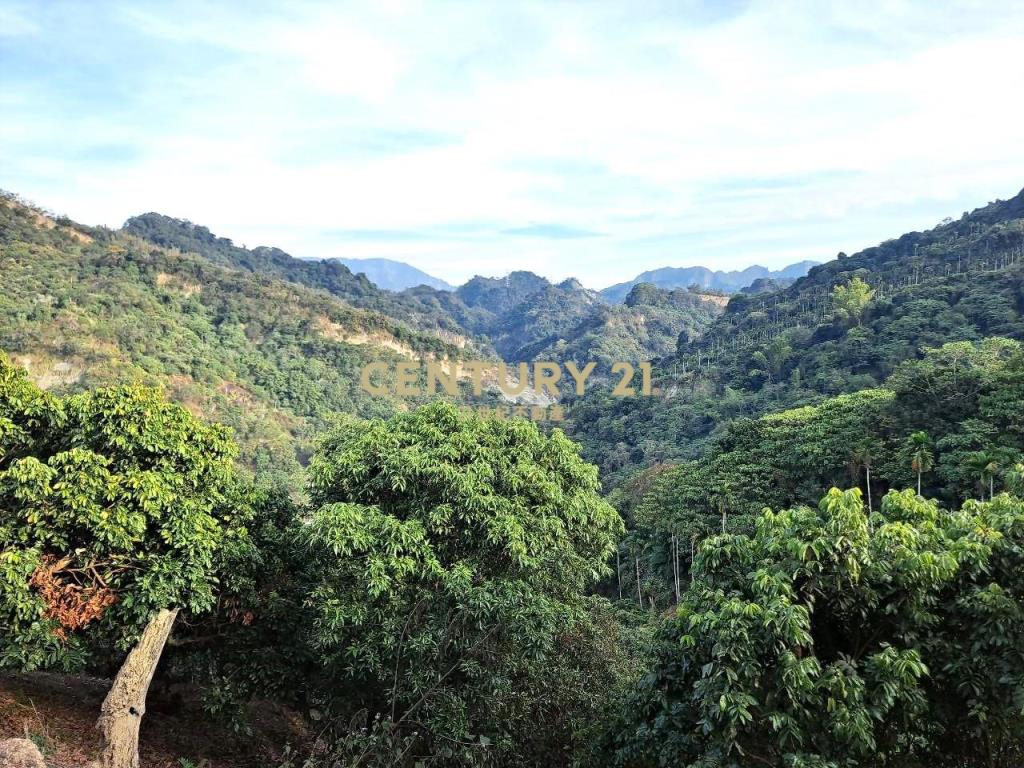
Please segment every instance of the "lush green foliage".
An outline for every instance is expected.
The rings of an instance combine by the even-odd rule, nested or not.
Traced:
[[[749,766],[754,764],[803,767],[1012,765],[1020,762],[1024,723],[1018,699],[1024,683],[1021,572],[1024,538],[1024,502],[1004,495],[989,503],[968,502],[961,512],[946,512],[910,491],[885,495],[880,512],[866,516],[859,491],[831,490],[817,511],[804,507],[759,516],[751,535],[721,535],[703,543],[678,610],[662,631],[659,661],[639,690],[616,744],[619,765]]]
[[[823,398],[880,386],[903,362],[919,358],[923,349],[957,341],[977,342],[994,335],[1024,341],[1024,192],[1010,200],[993,203],[928,231],[907,234],[873,248],[817,266],[791,286],[777,293],[733,296],[725,312],[697,338],[683,339],[677,356],[659,361],[661,398],[613,398],[596,390],[570,409],[570,434],[585,445],[585,455],[601,467],[606,483],[618,484],[639,467],[698,456],[711,436],[732,420],[818,402]],[[857,287],[854,317],[843,304],[851,284]]]
[[[273,248],[242,248],[195,225],[147,213],[120,232],[79,227],[5,198],[0,203],[0,342],[45,390],[0,356],[0,666],[97,666],[130,640],[155,607],[185,607],[160,674],[201,685],[210,711],[243,725],[244,702],[255,695],[288,704],[317,726],[306,767],[573,765],[828,768],[985,768],[1022,763],[1024,462],[1024,292],[1024,195],[811,270],[790,286],[762,286],[730,300],[640,283],[615,307],[571,280],[555,286],[530,273],[475,279],[452,294],[423,287],[391,295],[334,263],[301,261]],[[480,419],[447,404],[371,399],[357,389],[361,364],[376,359],[481,357],[495,350],[507,358],[606,362],[662,356],[659,398],[615,398],[600,385],[572,403],[572,428],[614,489],[602,500],[596,470],[565,435],[519,420]],[[262,481],[258,489],[239,486],[232,473],[235,449],[227,429],[198,422],[189,411],[211,415],[235,428],[245,467]],[[183,410],[139,383],[162,384]]]
[[[105,638],[122,646],[131,641],[155,609],[171,607],[202,611],[213,605],[217,554],[225,540],[244,535],[245,501],[232,475],[234,447],[224,427],[204,425],[179,406],[167,403],[157,392],[138,387],[104,389],[59,399],[39,391],[0,353],[0,667],[78,666],[85,661],[87,644]]]
[[[194,253],[219,264],[325,290],[357,307],[373,310],[412,327],[433,332],[451,341],[462,341],[473,336],[488,340],[503,359],[512,362],[541,359],[590,361],[644,360],[673,351],[681,332],[694,338],[720,310],[719,305],[695,297],[679,298],[686,291],[673,292],[671,311],[657,312],[649,327],[644,323],[655,305],[667,305],[665,299],[637,302],[646,305],[646,311],[631,309],[636,304],[614,307],[572,279],[555,285],[532,273],[518,270],[502,278],[475,277],[452,293],[423,286],[397,294],[377,288],[362,275],[354,275],[338,261],[299,260],[278,249],[264,247],[252,249],[236,246],[228,239],[215,236],[206,227],[152,213],[129,219],[124,230],[159,245]]]
[[[232,427],[242,450],[242,463],[268,481],[301,488],[300,466],[312,449],[314,434],[325,428],[334,412],[368,415],[387,415],[405,403],[368,395],[359,388],[359,370],[369,361],[403,359],[408,356],[441,357],[480,356],[377,313],[357,309],[321,291],[218,265],[203,257],[178,253],[120,233],[61,225],[10,199],[0,198],[0,345],[42,385],[60,391],[79,391],[105,385],[140,382],[164,387],[170,398]]]
[[[411,327],[453,335],[463,334],[462,330],[442,307],[429,301],[419,301],[416,294],[397,294],[378,288],[362,274],[355,274],[339,260],[309,260],[296,258],[277,248],[267,247],[247,248],[235,245],[230,239],[216,236],[203,226],[155,213],[148,213],[129,219],[122,230],[164,247],[198,255],[216,264],[323,290],[340,298],[352,306],[380,313]]]
[[[573,317],[558,311],[558,303],[543,299],[534,299],[530,303],[522,324],[539,337],[538,341],[517,351],[521,358],[577,362],[581,364],[591,361],[597,361],[605,371],[618,361],[644,361],[673,354],[681,338],[696,338],[722,310],[725,299],[709,294],[679,289],[668,291],[643,282],[632,289],[623,303],[614,305],[594,304],[575,327],[566,328],[565,317]]]
[[[1024,351],[1017,342],[993,338],[977,345],[959,342],[928,351],[923,359],[905,363],[892,376],[885,387],[830,398],[817,405],[783,411],[756,419],[737,419],[729,423],[700,459],[657,467],[625,485],[614,494],[615,503],[634,523],[622,546],[624,556],[641,561],[641,592],[660,604],[672,601],[673,560],[685,574],[695,543],[724,528],[731,532],[750,531],[754,517],[765,506],[783,508],[796,504],[813,504],[824,487],[858,484],[870,506],[893,488],[920,487],[923,494],[956,506],[968,497],[989,498],[994,491],[1013,488],[1013,468],[1024,455],[1024,413],[1019,406],[1024,380]],[[635,568],[622,573],[627,594],[637,594]],[[675,557],[668,552],[673,537],[683,544]]]
[[[385,421],[346,420],[324,438],[310,465],[310,507],[299,510],[283,499],[258,502],[248,539],[226,555],[222,610],[204,622],[195,623],[171,649],[171,673],[214,685],[208,706],[230,716],[239,700],[255,693],[288,702],[314,715],[331,735],[330,759],[345,765],[566,765],[587,761],[628,685],[636,679],[646,629],[642,620],[629,618],[586,590],[609,573],[608,564],[622,521],[597,493],[597,473],[559,431],[545,438],[530,421],[478,418],[441,403]]]
[[[352,712],[365,708],[384,717],[391,732],[418,733],[415,744],[407,745],[409,758],[438,753],[466,765],[506,760],[505,755],[519,754],[525,764],[572,743],[575,714],[560,698],[592,695],[594,680],[583,680],[571,668],[587,659],[578,655],[587,634],[602,632],[601,608],[582,600],[583,590],[603,574],[622,522],[598,494],[596,470],[579,459],[575,447],[558,432],[545,439],[529,421],[481,420],[440,404],[385,422],[348,422],[325,438],[310,466],[310,491],[314,512],[301,537],[317,570],[307,602],[312,620],[311,639],[330,685],[320,691],[331,709]],[[583,688],[551,689],[551,673],[567,675]],[[590,662],[601,681],[614,673]],[[392,765],[393,755],[376,755],[379,763]]]
[[[858,276],[854,276],[847,285],[838,285],[833,289],[832,300],[836,317],[850,325],[860,326],[865,312],[876,292]]]

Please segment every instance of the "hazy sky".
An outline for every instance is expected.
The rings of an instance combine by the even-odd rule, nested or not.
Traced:
[[[0,2],[0,186],[84,223],[120,226],[132,214],[153,210],[195,221],[246,246],[275,245],[303,257],[387,257],[404,260],[451,282],[523,268],[557,279],[573,275],[595,288],[655,267],[703,264],[717,269],[832,258],[1018,192],[1024,182],[1024,3],[848,2],[496,2],[230,3]]]

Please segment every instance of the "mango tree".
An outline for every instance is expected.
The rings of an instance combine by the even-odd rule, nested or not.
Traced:
[[[943,511],[911,490],[887,493],[869,525],[858,490],[831,490],[818,509],[802,507],[780,512],[764,511],[752,535],[724,535],[705,540],[692,567],[692,580],[675,615],[663,626],[658,660],[633,699],[613,745],[618,766],[785,766],[795,768],[864,768],[887,765],[957,768],[1020,765],[1024,755],[1024,719],[1019,701],[1024,679],[1024,582],[1024,503],[1004,493],[988,503],[968,501],[960,512]]]
[[[104,389],[59,399],[39,390],[0,353],[0,666],[25,670],[44,668],[76,669],[96,660],[98,650],[129,651],[100,710],[101,764],[114,768],[138,766],[138,735],[148,687],[179,610],[202,611],[214,603],[215,556],[226,537],[243,535],[232,471],[233,445],[225,428],[203,424],[183,408],[166,402],[158,392],[138,386]]]
[[[440,403],[384,421],[347,421],[322,442],[310,466],[312,513],[301,537],[310,581],[306,634],[320,665],[308,685],[328,711],[346,718],[363,711],[370,716],[365,737],[345,736],[346,758],[359,765],[406,765],[421,759],[453,765],[497,764],[556,765],[567,758],[565,749],[602,707],[616,669],[615,643],[600,630],[607,607],[584,597],[585,590],[606,574],[622,524],[618,514],[598,495],[597,469],[581,460],[576,446],[557,430],[548,438],[527,420],[483,419]]]

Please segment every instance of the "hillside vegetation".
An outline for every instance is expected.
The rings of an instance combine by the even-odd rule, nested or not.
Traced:
[[[0,198],[0,345],[39,382],[58,393],[133,381],[162,386],[172,398],[207,417],[231,426],[242,448],[242,462],[263,477],[295,485],[301,464],[312,447],[312,436],[336,414],[385,415],[410,403],[367,395],[359,388],[359,373],[366,362],[424,357],[455,358],[468,353],[462,348],[375,311],[356,307],[327,292],[264,274],[262,268],[238,269],[227,258],[216,261],[155,244],[128,233],[81,227],[65,221],[59,223],[11,197]],[[339,266],[327,268],[354,291],[364,286],[371,297],[376,289]]]
[[[732,419],[817,402],[824,397],[879,386],[903,361],[920,357],[924,349],[956,341],[976,342],[992,335],[1024,341],[1024,192],[1009,200],[996,202],[924,232],[912,233],[811,269],[809,274],[779,292],[732,296],[724,312],[698,336],[683,341],[676,355],[659,361],[663,397],[636,399],[588,397],[572,410],[574,433],[610,478],[621,479],[638,467],[700,454],[708,438]]]
[[[556,285],[529,273],[474,280],[453,293],[422,286],[396,296],[332,265],[299,264],[281,251],[239,248],[185,222],[155,218],[149,236],[75,225],[5,196],[0,211],[0,452],[0,675],[0,725],[7,729],[10,694],[42,681],[92,681],[75,714],[97,724],[53,750],[114,768],[156,768],[181,741],[139,730],[149,702],[176,702],[187,724],[204,723],[194,757],[271,768],[665,768],[987,768],[1022,765],[1024,748],[1024,193],[945,223],[816,268],[788,287],[730,297],[640,283],[616,306],[570,280]],[[360,366],[370,359],[452,361],[496,352],[560,361],[657,355],[656,397],[613,397],[605,380],[570,402],[569,430],[467,411],[468,391],[432,400],[367,396],[358,387]],[[28,736],[46,747],[53,732],[37,710]],[[270,706],[289,726],[262,730]],[[256,727],[261,731],[247,749],[229,747]]]
[[[123,229],[157,244],[195,254],[213,262],[325,290],[357,307],[372,310],[461,346],[471,342],[484,351],[493,349],[504,360],[515,363],[538,359],[571,359],[579,362],[628,360],[644,361],[673,350],[681,333],[697,336],[719,310],[717,299],[696,292],[696,301],[675,297],[671,313],[633,305],[611,306],[597,293],[570,279],[556,285],[533,273],[518,270],[502,278],[475,277],[451,292],[422,285],[397,293],[381,289],[335,260],[313,261],[294,258],[278,248],[244,248],[211,233],[206,227],[154,213],[130,218]],[[654,318],[650,328],[643,327],[648,316]],[[664,299],[655,301],[664,308]],[[622,326],[628,328],[625,339]]]

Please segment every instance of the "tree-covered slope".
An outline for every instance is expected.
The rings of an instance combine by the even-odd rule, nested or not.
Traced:
[[[724,297],[694,292],[662,290],[648,284],[636,285],[623,304],[610,304],[574,279],[555,284],[529,272],[515,272],[504,278],[475,278],[457,290],[456,297],[470,309],[459,315],[467,328],[486,337],[504,359],[511,361],[538,360],[610,363],[621,361],[645,361],[675,352],[681,333],[687,338],[697,337],[722,310]]]
[[[340,260],[312,260],[296,258],[276,247],[258,247],[251,249],[235,245],[230,239],[213,234],[207,227],[156,213],[146,213],[129,219],[124,226],[124,231],[161,246],[199,255],[215,263],[324,290],[344,300],[353,306],[378,312],[413,327],[434,333],[453,342],[464,343],[463,330],[437,303],[429,300],[420,302],[416,293],[396,293],[377,287],[363,274],[356,274]]]
[[[641,362],[673,355],[681,341],[697,337],[723,310],[725,298],[719,295],[698,293],[681,289],[665,290],[646,283],[635,285],[622,304],[599,304],[573,328],[561,329],[556,316],[550,318],[552,325],[557,331],[524,350],[525,356],[541,359],[583,362],[596,361],[606,367],[618,361]]]
[[[671,561],[686,574],[699,541],[719,533],[749,533],[762,509],[816,504],[825,488],[858,488],[867,512],[878,512],[879,502],[888,492],[910,488],[952,510],[972,499],[986,502],[1003,491],[1020,492],[1024,487],[1024,345],[1014,340],[991,338],[978,343],[953,342],[928,351],[923,358],[903,362],[881,387],[830,397],[818,403],[774,412],[755,419],[737,418],[723,427],[697,459],[657,465],[633,476],[609,496],[632,528],[622,544],[622,558],[641,562],[641,592],[661,605],[671,601],[674,578]],[[627,593],[637,594],[636,569],[625,575]]]
[[[503,358],[510,361],[530,359],[547,344],[566,335],[580,323],[595,317],[603,305],[594,292],[585,289],[575,281],[566,281],[557,285],[530,273],[512,273],[509,287],[497,285],[484,290],[457,291],[469,305],[487,310],[482,323],[474,328],[476,332],[486,335]],[[516,286],[516,283],[529,283],[529,290],[522,285]],[[505,280],[494,280],[500,284]],[[472,287],[473,281],[466,285]]]
[[[153,244],[130,234],[57,222],[10,196],[0,198],[0,346],[40,384],[54,390],[73,390],[136,380],[164,387],[172,398],[235,429],[245,465],[284,480],[291,480],[311,446],[311,435],[335,414],[387,415],[406,402],[366,395],[359,387],[359,373],[367,361],[424,357],[459,357],[464,351],[430,333],[420,332],[377,312],[354,307],[327,292],[230,266],[227,258],[219,262]],[[335,273],[358,287],[362,279]]]
[[[629,399],[589,396],[572,410],[575,435],[587,445],[591,457],[622,478],[638,466],[699,453],[708,436],[732,419],[815,402],[826,396],[878,386],[903,361],[921,356],[924,349],[953,341],[977,341],[992,335],[1024,340],[1024,192],[1007,201],[998,201],[924,232],[912,233],[816,267],[787,289],[774,293],[732,296],[725,312],[698,337],[681,346],[678,355],[660,362],[660,397]]]
[[[556,285],[529,271],[516,271],[499,278],[476,276],[452,292],[421,284],[398,293],[380,289],[361,274],[354,274],[338,260],[314,261],[294,258],[277,248],[246,249],[210,232],[206,227],[151,212],[128,220],[124,229],[151,242],[201,256],[213,262],[325,290],[360,308],[370,309],[461,346],[468,345],[487,355],[492,348],[507,362],[536,360],[647,360],[674,351],[680,333],[685,331],[688,339],[699,335],[717,311],[715,298],[701,296],[692,299],[672,298],[670,311],[659,298],[659,307],[611,306],[598,294],[570,278]]]

